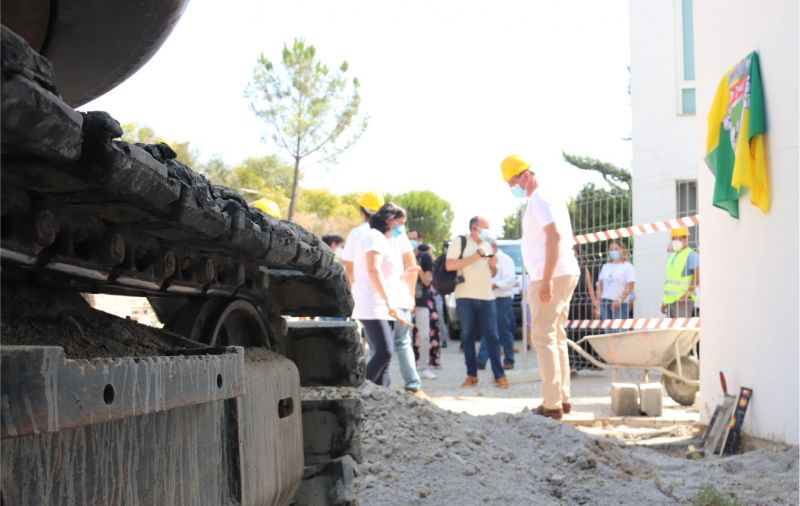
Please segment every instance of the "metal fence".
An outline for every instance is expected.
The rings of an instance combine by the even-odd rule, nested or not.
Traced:
[[[665,231],[661,233],[598,240],[575,245],[576,254],[581,270],[581,276],[570,306],[570,321],[597,320],[600,316],[597,306],[592,304],[601,300],[601,295],[597,290],[597,282],[604,264],[609,263],[608,250],[613,241],[622,247],[623,254],[633,266],[637,280],[628,302],[625,314],[617,314],[616,318],[633,318],[636,311],[636,318],[661,318],[660,304],[664,288],[663,282],[670,245],[670,233]],[[625,228],[645,223],[633,223],[633,197],[630,192],[620,191],[598,192],[593,195],[580,195],[569,207],[575,236]],[[664,212],[657,221],[697,216],[697,186],[695,180],[680,180],[675,182],[675,202],[674,213]],[[576,341],[587,335],[594,334],[608,330],[567,328],[568,338]],[[698,250],[699,240],[699,226],[689,227],[689,247]],[[588,363],[570,349],[570,364],[577,369],[591,367]],[[699,316],[699,288],[695,308],[680,316]],[[643,248],[639,259],[634,247]],[[638,307],[640,301],[646,301],[646,306]],[[591,352],[589,345],[584,345],[584,349]]]

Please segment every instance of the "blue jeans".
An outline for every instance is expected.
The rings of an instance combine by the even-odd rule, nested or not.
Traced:
[[[514,364],[514,336],[516,323],[513,311],[513,297],[500,297],[495,299],[495,303],[497,315],[497,324],[499,336],[499,343],[502,347],[504,351],[504,357],[503,362],[506,364]],[[484,367],[489,358],[489,353],[486,339],[481,339],[480,349],[477,358],[477,363]]]
[[[475,339],[479,334],[485,340],[488,348],[489,359],[495,379],[505,376],[499,354],[499,344],[497,326],[497,313],[494,300],[462,299],[457,299],[456,308],[461,328],[461,336],[468,376],[477,376],[477,366],[475,348]]]
[[[618,309],[614,310],[612,308],[613,300],[606,299],[602,299],[601,304],[601,319],[629,319],[629,306],[627,302],[621,303]],[[607,333],[617,332],[613,329],[604,329],[602,332]]]
[[[393,321],[394,331],[394,339],[395,353],[405,385],[405,389],[415,391],[419,389],[421,385],[420,379],[416,369],[416,363],[414,353],[412,348],[411,327],[397,320]],[[411,312],[408,310],[397,309],[398,315],[407,322],[411,322]]]
[[[390,386],[389,364],[393,354],[394,333],[391,327],[389,320],[359,320],[364,328],[373,353],[366,366],[366,378],[371,381],[379,385],[387,387]]]

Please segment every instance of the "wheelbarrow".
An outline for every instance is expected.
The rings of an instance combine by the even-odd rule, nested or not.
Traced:
[[[671,329],[643,329],[587,336],[576,342],[567,339],[568,345],[585,359],[599,368],[610,369],[615,373],[619,370],[639,369],[643,370],[642,382],[649,382],[649,371],[661,373],[664,386],[669,396],[678,403],[685,406],[692,405],[699,387],[699,362],[697,358],[697,346],[699,342],[699,328],[673,328]],[[588,343],[605,362],[599,361],[579,346],[584,342]]]

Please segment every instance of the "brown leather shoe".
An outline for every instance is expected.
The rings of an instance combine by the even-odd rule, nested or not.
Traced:
[[[571,411],[571,403],[567,402],[562,402],[562,408],[563,414],[569,414]]]
[[[498,388],[502,388],[505,389],[509,388],[509,383],[507,377],[504,376],[499,378],[495,379],[495,384]]]
[[[476,386],[478,382],[478,377],[476,376],[467,376],[467,379],[462,383],[461,387],[463,388]]]
[[[514,364],[512,363],[504,363],[503,365],[503,369],[505,370],[509,370],[514,369]]]
[[[557,420],[561,419],[563,415],[563,410],[559,408],[553,409],[548,409],[543,407],[545,406],[541,405],[532,412],[535,414]]]

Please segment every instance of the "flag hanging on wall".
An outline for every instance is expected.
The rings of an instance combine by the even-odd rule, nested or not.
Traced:
[[[749,188],[751,202],[765,213],[769,212],[771,200],[765,155],[764,140],[766,129],[765,112],[758,54],[752,52],[728,71],[721,80],[708,116],[708,130],[706,162],[715,176],[715,184],[713,196],[713,205],[726,211],[734,218],[739,218],[738,200],[743,188]]]

